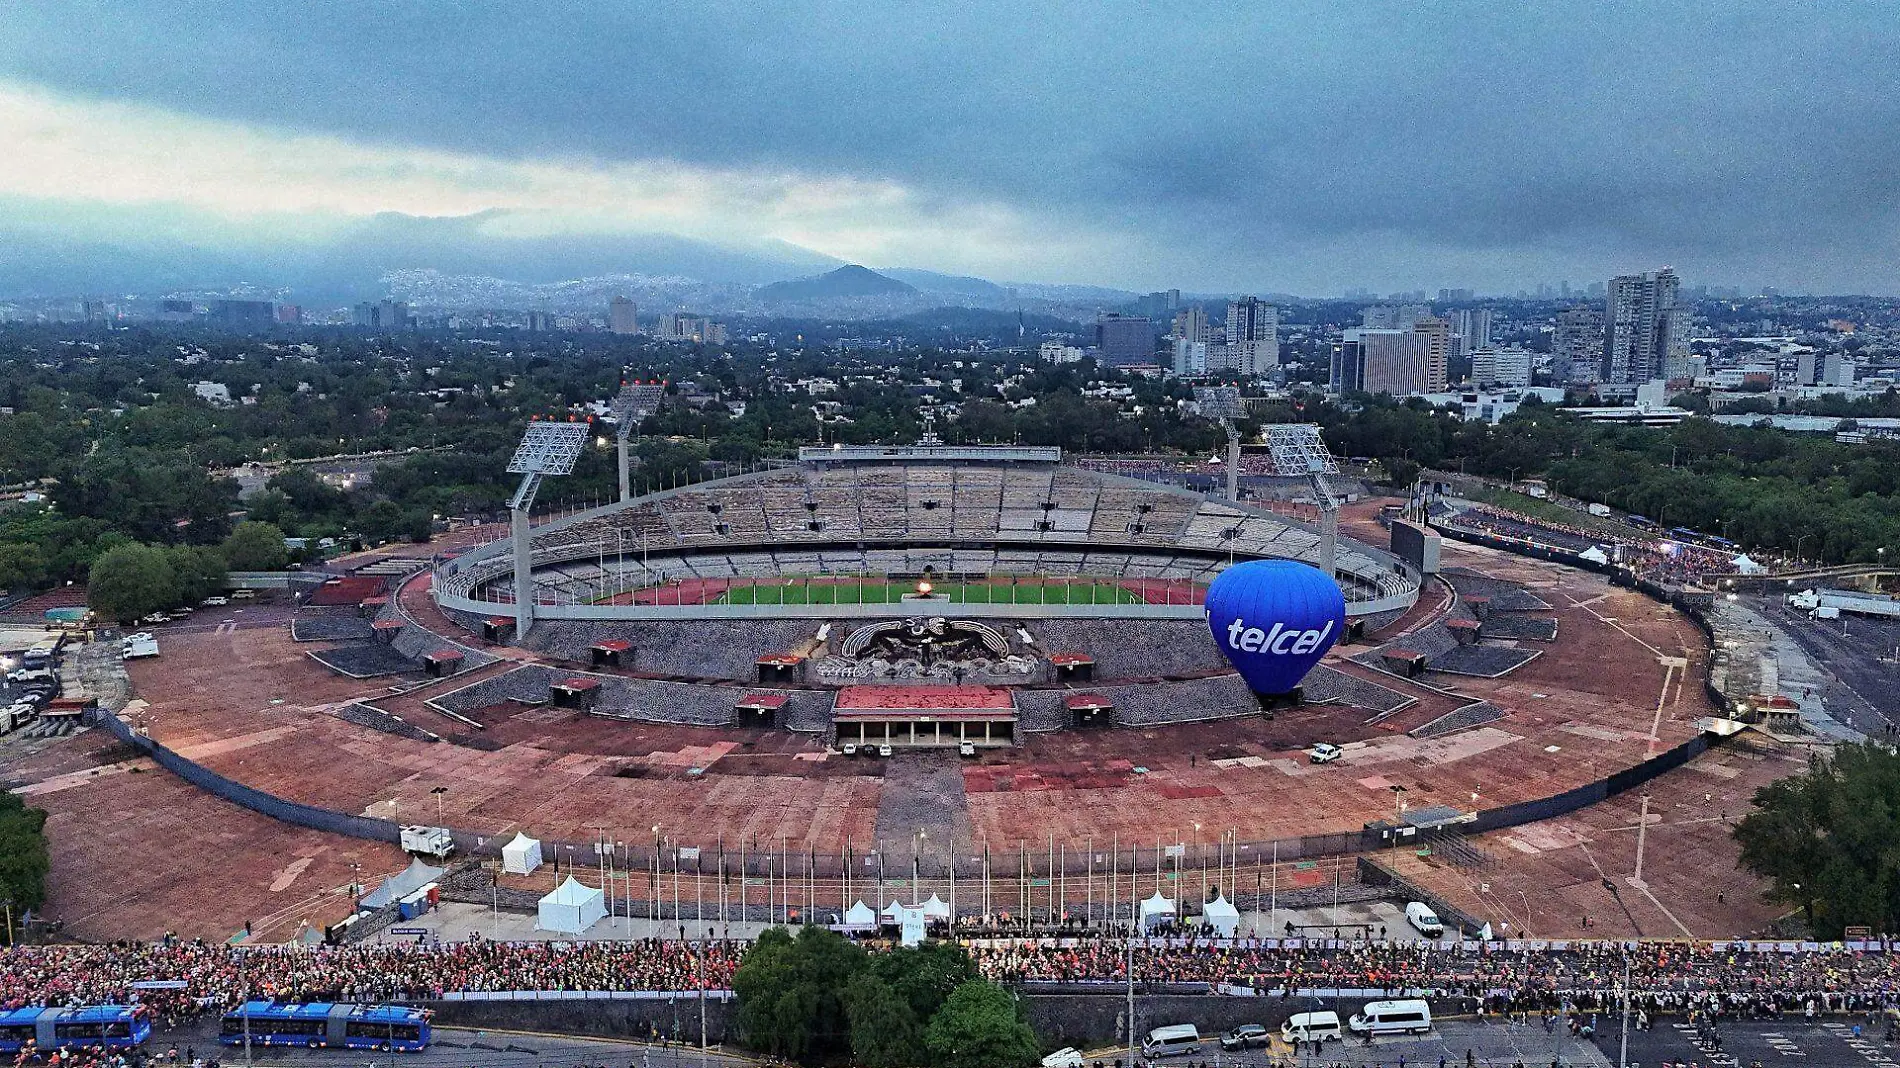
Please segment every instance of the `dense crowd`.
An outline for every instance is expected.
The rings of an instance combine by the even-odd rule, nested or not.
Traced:
[[[1424,990],[1436,996],[1471,998],[1490,1012],[1503,1013],[1601,1006],[1622,987],[1626,954],[1618,943],[1585,943],[1560,951],[1503,951],[1439,946],[1431,943],[1358,943],[1342,949],[1253,949],[1204,943],[1138,949],[1133,957],[1137,984],[1220,984],[1250,988],[1264,996],[1289,995],[1300,989]],[[1650,1013],[1696,1011],[1719,1016],[1771,1016],[1783,1013],[1862,1011],[1887,1005],[1900,991],[1900,954],[1857,952],[1776,953],[1671,943],[1643,945],[1630,951],[1627,960],[1634,1005]],[[1068,946],[1052,941],[999,943],[975,951],[984,974],[1003,982],[1127,982],[1127,946],[1119,940],[1079,940]]]
[[[1655,542],[1609,539],[1599,532],[1525,515],[1499,508],[1485,506],[1465,509],[1458,516],[1457,525],[1497,536],[1580,552],[1593,546],[1619,549],[1619,561],[1644,578],[1666,585],[1697,585],[1706,576],[1733,573],[1733,554],[1697,544],[1659,537]]]
[[[1641,945],[1626,952],[1619,943],[1581,943],[1562,950],[1502,950],[1421,943],[1350,943],[1338,948],[1253,948],[1202,941],[1163,946],[1139,945],[1133,956],[1137,984],[1208,984],[1250,988],[1262,996],[1289,995],[1300,988],[1426,991],[1438,996],[1468,998],[1492,1013],[1600,1007],[1621,989],[1626,962],[1637,1007],[1648,1013],[1693,1011],[1719,1017],[1872,1010],[1887,1005],[1900,991],[1900,953],[1833,951],[1779,953],[1674,943]],[[162,1022],[234,1005],[244,998],[359,1001],[429,999],[451,991],[544,990],[692,990],[727,988],[744,944],[643,941],[503,943],[478,940],[448,945],[368,944],[344,947],[232,947],[195,941],[8,949],[0,952],[0,1006],[124,1002],[135,994]],[[983,974],[998,982],[1126,983],[1127,944],[1117,938],[982,941],[972,952]],[[137,989],[134,983],[182,979],[182,990]]]
[[[249,997],[284,1000],[357,1001],[429,999],[451,991],[545,990],[651,990],[686,991],[726,988],[744,947],[740,944],[644,941],[503,943],[477,940],[436,946],[368,943],[350,946],[232,947],[198,941],[17,948],[0,951],[0,1007],[126,1002],[141,981],[184,980],[184,990],[137,990],[139,1000],[163,1019],[174,1020],[208,1009],[223,1010]]]

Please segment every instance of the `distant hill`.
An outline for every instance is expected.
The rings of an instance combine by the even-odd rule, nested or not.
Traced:
[[[905,282],[926,293],[947,293],[979,298],[999,302],[1007,302],[1012,296],[1011,290],[979,277],[949,275],[931,271],[906,268],[880,268],[880,274]]]
[[[754,295],[758,301],[766,303],[798,302],[863,297],[897,297],[913,295],[919,292],[915,287],[858,265],[847,265],[822,275],[773,283],[759,288]]]

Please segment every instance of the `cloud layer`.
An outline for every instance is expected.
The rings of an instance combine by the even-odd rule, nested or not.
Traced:
[[[233,220],[292,219],[314,232],[378,210],[437,216],[501,210],[487,225],[538,234],[662,231],[735,245],[777,239],[846,259],[1038,280],[1322,293],[1353,285],[1518,287],[1672,263],[1691,277],[1838,291],[1898,292],[1900,21],[1882,4],[1609,5],[1133,3],[895,5],[865,1],[645,4],[381,2],[215,5],[163,0],[32,0],[0,23],[0,134],[21,147],[0,169],[0,193],[30,201],[185,207]]]

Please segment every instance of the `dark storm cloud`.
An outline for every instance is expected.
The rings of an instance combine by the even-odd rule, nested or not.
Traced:
[[[0,77],[87,97],[129,100],[270,127],[513,158],[670,159],[705,165],[893,179],[933,197],[1006,203],[1033,217],[1126,235],[1137,261],[1106,265],[1079,256],[1069,280],[1316,292],[1351,284],[1509,286],[1673,263],[1695,278],[1773,281],[1833,290],[1900,291],[1895,155],[1900,152],[1900,7],[1892,4],[1337,4],[955,3],[639,4],[364,3],[212,5],[135,0],[95,3],[35,3],[0,26]]]

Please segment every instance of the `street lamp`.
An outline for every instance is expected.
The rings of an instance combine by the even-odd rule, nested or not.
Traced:
[[[1805,533],[1797,537],[1795,548],[1795,552],[1796,564],[1803,563],[1802,550],[1802,544],[1813,534],[1809,533]]]
[[[436,799],[438,818],[437,823],[439,827],[443,822],[443,797],[448,791],[448,787],[439,785],[431,789],[431,793]]]

